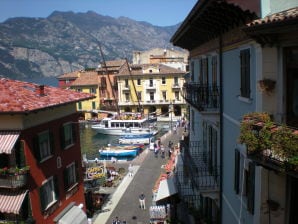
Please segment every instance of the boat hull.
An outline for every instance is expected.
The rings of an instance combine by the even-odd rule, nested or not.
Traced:
[[[138,128],[140,129],[122,128],[106,128],[98,127],[95,125],[91,128],[94,129],[97,133],[109,135],[121,135],[119,136],[128,135],[136,135],[149,134],[156,135],[158,131],[156,130],[144,129]]]
[[[135,157],[137,154],[137,150],[100,150],[100,152],[99,150],[100,156],[104,156],[111,157],[109,156],[118,157],[130,157],[128,156]]]

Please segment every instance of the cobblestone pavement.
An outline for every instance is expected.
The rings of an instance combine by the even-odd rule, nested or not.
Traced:
[[[113,219],[117,216],[121,221],[125,220],[129,224],[142,224],[149,223],[150,218],[149,215],[149,208],[152,204],[152,190],[162,171],[161,167],[167,163],[167,157],[162,159],[160,155],[155,159],[154,153],[147,148],[143,153],[131,162],[133,164],[134,174],[131,178],[127,174],[114,193],[113,193],[104,207],[102,212],[93,218],[93,224],[111,224]],[[170,139],[175,144],[177,144],[181,138],[184,128],[178,128],[177,133],[169,132],[161,137],[161,143],[167,146]],[[139,205],[138,196],[142,193],[144,193],[146,197],[146,210],[140,210]]]

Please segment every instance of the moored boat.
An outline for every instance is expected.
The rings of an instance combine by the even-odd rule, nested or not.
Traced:
[[[121,136],[118,140],[120,144],[149,144],[152,140],[153,139],[154,139],[153,135],[149,134],[150,135],[145,134],[147,135],[126,135],[122,137]]]
[[[92,125],[91,128],[98,132],[98,133],[112,135],[133,135],[150,134],[155,135],[158,133],[158,129],[156,128],[154,124],[150,123],[147,118],[142,117],[141,114],[129,113],[123,113],[125,114],[118,115],[112,116],[114,117],[109,117],[102,119],[100,123],[95,125]]]
[[[100,156],[104,156],[111,157],[111,156],[116,157],[133,157],[137,156],[137,150],[131,149],[133,150],[121,149],[116,150],[112,150],[106,149],[108,150],[99,150],[99,152]]]

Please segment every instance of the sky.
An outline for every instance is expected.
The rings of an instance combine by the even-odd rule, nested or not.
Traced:
[[[159,26],[170,26],[182,22],[187,16],[198,0],[0,0],[0,22],[4,22],[6,19],[16,17],[37,17],[46,18],[54,11],[58,11],[65,12],[69,11],[78,12],[82,12],[93,11],[104,16],[110,16],[116,18],[123,16],[130,18],[137,21],[143,21]]]

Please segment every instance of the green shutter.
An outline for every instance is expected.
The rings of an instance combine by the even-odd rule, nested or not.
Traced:
[[[54,139],[54,135],[52,130],[49,130],[50,145],[51,154],[53,155],[54,154],[54,150],[55,148],[53,147],[55,146],[54,142],[55,144]]]
[[[254,205],[255,187],[255,164],[251,162],[252,163],[249,163],[248,177],[248,181],[247,186],[248,186],[247,193],[247,210],[252,214],[254,214]]]
[[[236,149],[235,148],[235,152],[234,155],[235,153],[234,164],[234,189],[237,195],[238,193],[239,195],[239,181],[240,169],[239,171],[240,167],[240,152]]]
[[[77,130],[76,132],[77,128],[77,124],[76,123],[72,123],[72,131],[73,143],[75,144],[77,141]]]
[[[59,200],[59,186],[58,177],[59,176],[55,175],[53,181],[54,179],[54,187],[56,198],[54,199]]]
[[[64,181],[64,189],[67,190],[69,186],[68,179],[68,170],[66,167],[63,171],[63,175],[64,179],[63,177]]]
[[[40,201],[41,211],[44,211],[47,205],[46,198],[45,199],[46,195],[43,188],[45,186],[41,186],[39,189],[39,193]]]

